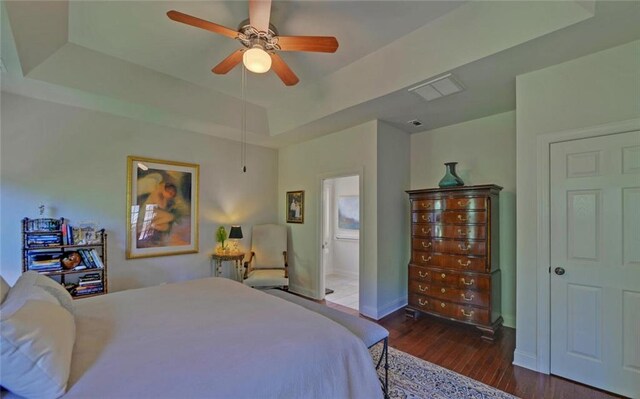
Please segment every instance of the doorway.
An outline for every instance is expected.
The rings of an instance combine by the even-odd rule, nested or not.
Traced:
[[[360,229],[360,175],[338,177],[327,178],[322,181],[322,228],[321,241],[322,254],[321,259],[325,291],[325,301],[341,305],[359,311],[359,301]]]
[[[616,393],[633,397],[640,392],[640,317],[640,217],[640,131],[553,143],[550,148],[550,259],[551,287],[550,292],[551,332],[550,373]]]

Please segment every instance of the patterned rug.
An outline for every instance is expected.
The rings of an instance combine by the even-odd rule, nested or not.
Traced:
[[[399,398],[404,399],[421,399],[425,398],[434,399],[482,399],[489,398],[512,399],[516,397],[477,381],[390,347],[389,348],[389,397],[393,399]],[[382,345],[378,344],[369,350],[375,360],[379,359]],[[379,377],[384,378],[384,369],[382,364],[378,371]]]

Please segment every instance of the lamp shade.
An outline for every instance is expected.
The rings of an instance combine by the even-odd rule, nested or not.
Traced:
[[[268,72],[271,67],[272,61],[270,55],[260,47],[254,47],[244,52],[243,57],[243,63],[248,70],[255,73],[263,73]]]
[[[229,239],[241,239],[243,238],[243,234],[240,226],[231,226],[230,232],[229,235]]]

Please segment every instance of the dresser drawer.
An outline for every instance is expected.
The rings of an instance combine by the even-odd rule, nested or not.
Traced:
[[[447,267],[453,269],[475,271],[487,271],[487,263],[485,257],[456,256],[452,256],[442,255],[446,257],[446,261],[445,262]]]
[[[431,245],[434,252],[463,255],[471,255],[482,256],[486,255],[486,244],[484,241],[452,240],[433,240]]]
[[[439,199],[425,199],[421,200],[416,200],[412,201],[412,211],[422,211],[439,210],[443,209],[443,205],[444,201]]]
[[[438,222],[442,222],[446,224],[469,224],[486,223],[487,219],[487,213],[484,211],[473,211],[469,212],[463,211],[452,211],[448,212],[441,212],[441,220],[438,220]]]
[[[435,300],[431,298],[413,293],[409,293],[409,305],[417,309],[425,311],[431,311],[433,305]]]
[[[435,250],[435,245],[433,244],[437,241],[436,240],[421,238],[414,238],[412,241],[412,248],[415,250],[426,251],[430,251],[430,252]]]
[[[409,280],[412,280],[424,282],[430,282],[432,279],[432,271],[428,268],[411,265],[409,267]]]
[[[459,211],[449,211],[445,212],[439,211],[433,212],[412,212],[412,219],[413,223],[435,223],[456,224],[485,223],[487,220],[487,213],[484,211],[475,211],[471,212]]]
[[[490,313],[489,309],[483,308],[479,308],[471,306],[458,304],[438,299],[424,298],[423,301],[428,301],[432,310],[444,316],[473,323],[486,324],[490,324]]]
[[[474,197],[468,198],[450,198],[446,199],[444,205],[444,209],[449,210],[483,210],[487,209],[486,202],[487,202],[486,198],[482,197]]]
[[[419,224],[417,223],[412,225],[412,235],[415,237],[424,237],[464,239],[486,239],[486,226],[460,226],[436,224]]]
[[[417,267],[413,267],[417,269],[425,269],[423,270],[418,270],[420,274],[426,276],[423,281],[432,281],[440,285],[460,288],[465,289],[470,289],[489,292],[491,285],[491,277],[487,275],[466,273],[462,273],[453,271]]]
[[[486,198],[482,197],[466,197],[462,198],[431,199],[412,200],[412,210],[415,211],[450,210],[483,210],[487,209],[486,202]]]
[[[458,254],[482,256],[486,255],[486,243],[483,241],[473,241],[451,240],[417,238],[412,240],[412,249],[417,250],[426,251],[439,253]]]
[[[486,226],[445,226],[444,233],[442,237],[447,238],[470,239],[486,239]]]
[[[412,261],[418,265],[431,266],[438,266],[444,268],[469,271],[478,271],[482,272],[486,271],[486,258],[482,257],[474,257],[450,255],[438,254],[414,250],[412,253]]]
[[[424,282],[412,280],[409,284],[409,292],[422,295],[426,295],[443,300],[463,304],[485,307],[489,307],[490,303],[490,296],[488,291],[479,291],[467,290],[442,286],[438,285],[433,282]]]

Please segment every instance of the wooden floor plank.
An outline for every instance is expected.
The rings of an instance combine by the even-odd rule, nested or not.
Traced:
[[[390,334],[389,342],[390,346],[425,360],[453,370],[459,373],[522,398],[538,398],[561,399],[568,398],[593,399],[620,398],[618,396],[555,376],[546,375],[513,365],[513,354],[515,347],[515,329],[503,328],[501,333],[492,344],[481,339],[479,331],[472,327],[454,323],[434,317],[423,315],[416,320],[405,317],[405,312],[401,309],[376,322],[389,330]],[[358,311],[337,305],[327,305],[354,315],[358,315]]]

